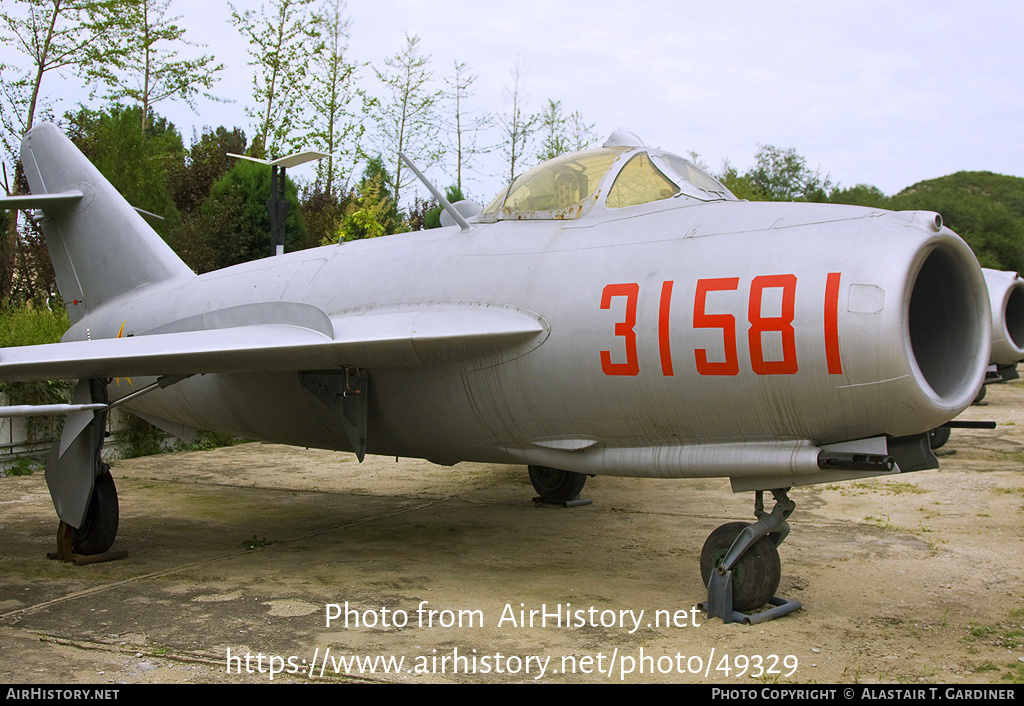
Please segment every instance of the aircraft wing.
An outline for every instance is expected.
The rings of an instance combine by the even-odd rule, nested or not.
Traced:
[[[346,365],[365,368],[411,366],[496,352],[531,342],[537,346],[544,340],[548,325],[537,315],[501,306],[457,306],[448,310],[369,313],[338,317],[318,329],[279,323],[266,323],[115,338],[109,338],[0,349],[0,380],[9,381],[258,372],[329,369]]]

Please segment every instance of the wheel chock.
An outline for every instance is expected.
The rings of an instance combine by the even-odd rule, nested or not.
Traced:
[[[57,552],[47,552],[47,559],[73,563],[77,566],[119,560],[128,557],[127,550],[108,551],[93,555],[83,555],[73,552],[72,541],[74,529],[62,520],[59,525],[57,536]]]
[[[573,500],[557,502],[549,502],[538,496],[534,496],[532,500],[537,506],[545,506],[570,508],[589,505],[593,503],[593,499],[582,499],[578,498]]]
[[[716,570],[712,574],[708,584],[708,600],[697,605],[711,617],[718,617],[726,624],[737,622],[749,625],[757,624],[778,618],[800,609],[802,605],[799,601],[773,596],[769,602],[773,607],[765,610],[749,614],[733,610],[732,589],[733,574],[731,570],[723,573]]]

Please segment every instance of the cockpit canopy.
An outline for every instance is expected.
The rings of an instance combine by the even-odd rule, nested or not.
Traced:
[[[737,199],[725,186],[687,160],[674,154],[646,147],[610,146],[607,142],[605,147],[563,155],[539,165],[519,177],[508,187],[502,190],[481,213],[480,220],[561,219],[578,218],[598,204],[609,211],[674,198],[682,198],[705,202]]]

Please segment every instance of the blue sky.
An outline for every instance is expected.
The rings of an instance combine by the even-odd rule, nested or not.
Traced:
[[[549,97],[561,101],[567,111],[579,110],[602,136],[614,129],[630,129],[650,144],[684,154],[694,151],[716,172],[726,159],[741,170],[749,167],[760,144],[791,147],[843,186],[870,182],[890,194],[916,182],[961,170],[982,170],[1024,176],[1024,142],[1018,137],[1024,111],[1020,33],[1024,25],[1024,4],[986,1],[972,3],[861,0],[855,3],[790,0],[721,3],[639,0],[628,7],[619,1],[522,0],[506,4],[396,0],[349,0],[351,58],[377,65],[402,47],[405,33],[420,35],[424,52],[431,55],[438,89],[455,61],[465,62],[478,77],[474,99],[477,108],[497,113],[505,108],[503,90],[517,61],[522,64],[531,109],[538,112]],[[246,45],[229,20],[229,6],[221,0],[172,0],[171,10],[189,30],[188,36],[228,66],[214,92],[234,103],[200,101],[197,114],[184,105],[162,104],[156,109],[177,124],[188,140],[194,127],[223,124],[251,129],[243,108],[250,99],[251,76]],[[480,201],[489,198],[501,185],[502,162],[496,155],[481,164],[471,190]],[[51,80],[46,92],[51,101],[75,102],[74,80],[64,82]],[[442,184],[450,182],[449,171],[437,165],[427,175]],[[363,70],[363,84],[371,93],[378,88],[370,69]],[[259,7],[254,0],[238,0],[239,9]]]

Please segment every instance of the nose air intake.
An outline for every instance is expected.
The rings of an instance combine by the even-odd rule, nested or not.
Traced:
[[[975,259],[951,240],[934,242],[912,280],[907,312],[908,346],[920,382],[932,392],[941,406],[956,407],[967,403],[976,393],[987,365],[989,333],[984,283]]]
[[[1005,321],[1006,329],[1010,339],[1018,349],[1024,349],[1024,288],[1020,287],[1015,287],[1011,292],[1007,304],[1005,314]]]
[[[1017,273],[987,269],[982,269],[989,292],[992,316],[992,349],[991,362],[999,367],[1013,365],[1024,358],[1024,280]]]

